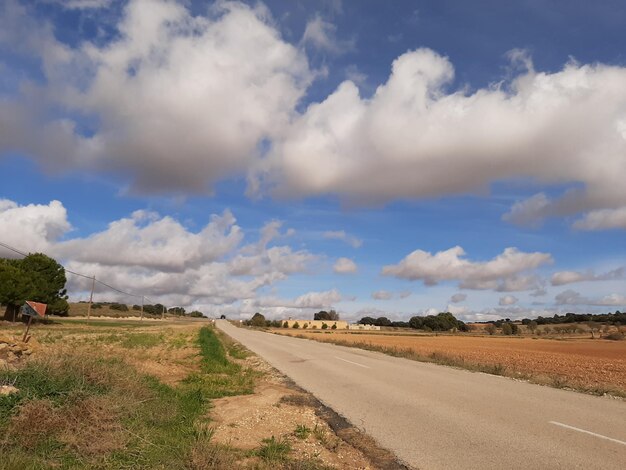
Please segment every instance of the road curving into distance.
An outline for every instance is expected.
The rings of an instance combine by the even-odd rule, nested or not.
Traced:
[[[380,445],[392,451],[407,465],[421,469],[626,469],[626,401],[593,396],[531,384],[506,378],[387,356],[380,353],[238,328],[225,321],[216,321],[218,328],[262,357],[321,401],[378,441]]]

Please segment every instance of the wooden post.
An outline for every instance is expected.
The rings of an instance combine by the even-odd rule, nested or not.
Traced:
[[[29,315],[29,319],[28,321],[26,330],[23,337],[22,342],[27,342],[27,337],[32,320],[33,316]]]
[[[87,318],[89,321],[90,317],[90,314],[92,306],[93,296],[95,285],[95,274],[92,278],[92,284],[90,296],[87,313]]]

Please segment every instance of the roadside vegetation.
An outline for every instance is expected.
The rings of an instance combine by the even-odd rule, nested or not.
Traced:
[[[214,399],[253,393],[259,373],[246,366],[244,360],[250,353],[234,342],[225,339],[210,326],[170,324],[166,327],[149,326],[133,327],[123,322],[90,322],[86,324],[69,321],[50,325],[39,325],[33,329],[32,356],[0,367],[0,386],[13,392],[0,395],[0,470],[13,470],[59,468],[64,469],[153,469],[224,469],[241,468],[270,469],[294,468],[318,469],[327,468],[313,459],[300,460],[285,440],[269,436],[253,450],[245,450],[214,442],[214,429],[208,414]],[[13,345],[21,330],[17,325],[4,328],[0,344]]]

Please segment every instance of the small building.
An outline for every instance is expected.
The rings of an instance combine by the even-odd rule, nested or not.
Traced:
[[[289,328],[293,328],[294,324],[298,323],[298,328],[301,329],[324,330],[329,329],[348,329],[348,324],[346,321],[336,320],[338,321],[330,320],[312,320],[292,319],[287,320],[283,320],[282,323],[283,328],[286,322]],[[325,329],[323,325],[327,325]]]
[[[367,324],[366,325],[360,324],[351,324],[347,326],[347,329],[352,330],[381,330],[380,326],[371,325]]]

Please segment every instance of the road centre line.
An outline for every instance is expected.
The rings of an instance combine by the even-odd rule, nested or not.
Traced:
[[[348,363],[361,367],[365,368],[370,369],[371,367],[361,364],[345,359],[341,358],[337,356],[334,356],[335,358]]]
[[[569,425],[554,421],[549,421],[549,423],[572,430],[591,435],[600,438],[614,442],[626,446],[626,442],[599,434],[589,431],[571,426]]]

